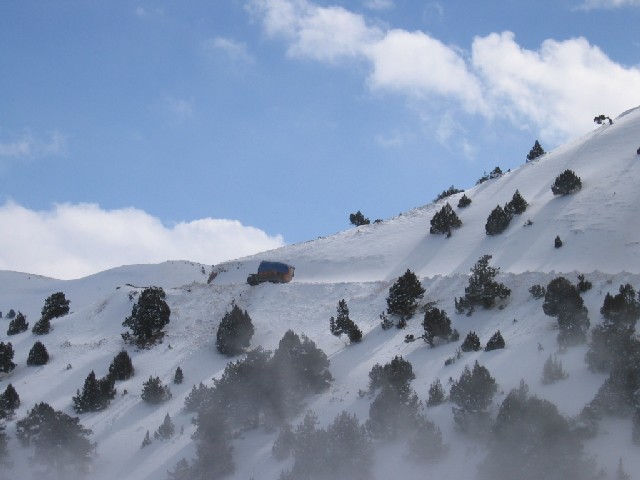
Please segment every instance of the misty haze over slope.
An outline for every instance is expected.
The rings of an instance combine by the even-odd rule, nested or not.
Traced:
[[[411,362],[416,377],[411,384],[422,403],[426,402],[430,385],[438,378],[446,388],[476,361],[487,367],[499,385],[491,413],[494,417],[507,394],[523,379],[535,395],[553,402],[564,416],[575,417],[593,398],[607,375],[590,371],[584,359],[588,344],[568,348],[559,355],[569,378],[548,386],[539,381],[546,359],[558,350],[556,320],[543,314],[542,303],[528,293],[531,285],[546,285],[561,273],[574,283],[582,273],[594,286],[583,295],[592,327],[603,320],[599,312],[606,293],[617,294],[619,286],[628,283],[640,290],[640,191],[636,185],[640,174],[640,109],[631,110],[614,119],[613,125],[597,126],[592,133],[526,164],[526,152],[513,152],[523,157],[523,166],[464,191],[473,203],[464,209],[455,208],[462,193],[415,209],[388,220],[211,267],[185,261],[121,267],[77,280],[63,281],[15,272],[0,272],[0,309],[23,312],[32,326],[39,317],[45,297],[61,290],[71,302],[71,313],[52,321],[53,332],[36,338],[30,331],[7,337],[8,320],[0,318],[0,341],[14,345],[16,369],[0,375],[0,393],[11,382],[22,400],[14,419],[6,422],[12,468],[4,470],[10,478],[27,478],[29,450],[20,446],[15,437],[16,421],[26,416],[36,403],[43,402],[74,417],[92,431],[97,447],[89,478],[142,480],[164,478],[180,459],[195,457],[193,414],[184,412],[184,402],[194,384],[212,385],[230,360],[216,351],[216,329],[233,301],[250,314],[256,329],[250,346],[274,350],[288,329],[307,336],[328,355],[334,380],[326,392],[308,397],[305,408],[290,421],[295,427],[311,409],[325,427],[344,409],[365,422],[372,399],[357,392],[367,389],[370,369],[399,355]],[[450,402],[424,411],[439,428],[449,449],[444,458],[427,466],[404,460],[401,442],[377,443],[373,471],[378,480],[394,477],[425,478],[425,468],[433,478],[475,478],[476,467],[488,455],[484,445],[456,430]],[[385,309],[389,288],[409,268],[418,275],[426,291],[422,304],[431,302],[447,312],[461,340],[431,348],[422,339],[406,344],[405,335],[422,336],[422,314],[418,313],[404,329],[382,330],[379,316]],[[121,340],[122,321],[132,312],[131,294],[151,285],[164,287],[172,313],[163,342],[149,349],[137,349]],[[271,480],[291,466],[291,460],[277,461],[270,452],[278,432],[259,429],[245,432],[233,441],[235,472],[229,478]],[[631,440],[631,421],[627,418],[605,418],[598,435],[585,441],[585,449],[611,479],[621,457],[628,472],[640,472],[640,458]],[[478,310],[471,316],[455,314],[454,298],[463,296],[470,269],[485,254],[492,255],[491,265],[501,268],[499,278],[512,292],[502,309]],[[90,371],[104,377],[112,358],[124,348],[130,353],[136,372],[132,378],[116,383],[117,395],[105,411],[76,415],[71,401]],[[279,260],[297,267],[293,283],[246,285],[246,275],[255,272],[260,260]],[[515,216],[502,235],[485,235],[487,215],[510,200],[517,189],[529,204],[525,213]],[[351,317],[364,333],[361,343],[351,345],[329,333],[329,320],[341,298],[347,301]],[[468,331],[475,331],[484,345],[498,329],[506,341],[505,350],[468,352],[448,366]],[[429,234],[430,219],[449,201],[463,224],[449,237]],[[142,382],[156,375],[172,390],[173,398],[157,407],[141,401]],[[581,177],[582,190],[569,196],[554,196],[550,187],[556,176],[568,168]],[[157,430],[168,412],[181,434],[139,449],[146,432]],[[47,366],[27,367],[27,353],[37,339],[45,344],[51,357]],[[184,382],[177,386],[171,382],[178,365],[184,372]],[[563,248],[553,248],[556,235],[564,241]],[[217,274],[211,283],[207,282],[212,269]],[[391,187],[380,195],[394,195]]]

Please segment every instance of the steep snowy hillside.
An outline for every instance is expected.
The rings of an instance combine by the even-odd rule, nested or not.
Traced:
[[[296,282],[316,282],[391,280],[410,268],[423,277],[467,272],[481,255],[489,253],[504,272],[519,273],[530,271],[563,271],[640,272],[640,230],[637,226],[640,204],[640,190],[635,187],[640,174],[640,158],[636,153],[640,140],[640,109],[634,109],[619,116],[613,125],[599,126],[591,133],[495,179],[469,189],[465,193],[473,202],[468,208],[456,210],[464,225],[449,238],[429,234],[430,220],[446,201],[455,207],[462,194],[458,194],[435,203],[426,205],[381,223],[355,228],[336,235],[255,255],[252,259],[278,259],[296,265]],[[485,223],[492,209],[509,201],[517,189],[530,205],[524,214],[515,217],[507,231],[498,236],[485,236]],[[556,176],[567,169],[573,170],[583,181],[580,195],[554,197],[550,187]],[[258,263],[243,263],[240,268],[220,277],[217,281],[241,281]],[[554,252],[553,241],[558,234],[567,247]],[[395,185],[380,195],[393,195]],[[533,226],[522,228],[525,220],[532,220]],[[524,163],[526,152],[513,152],[522,157]]]
[[[135,376],[115,385],[119,393],[104,412],[78,414],[97,446],[90,479],[162,480],[181,458],[194,459],[192,415],[184,412],[184,401],[193,386],[219,377],[229,360],[215,350],[217,324],[234,301],[250,314],[256,330],[250,345],[273,350],[288,328],[308,336],[329,356],[334,381],[327,392],[308,398],[306,408],[315,411],[322,425],[328,425],[343,409],[366,421],[372,399],[358,394],[368,386],[368,373],[376,363],[385,364],[398,354],[412,363],[416,378],[411,385],[424,403],[431,383],[438,378],[448,391],[450,379],[458,379],[465,366],[478,362],[487,367],[499,385],[492,413],[522,378],[534,394],[553,402],[564,416],[575,416],[591,400],[607,375],[590,372],[584,361],[587,345],[574,346],[559,354],[569,378],[552,385],[543,385],[540,379],[544,363],[551,353],[558,353],[556,320],[543,314],[541,300],[535,300],[527,290],[534,284],[545,285],[561,273],[574,283],[581,272],[594,284],[583,296],[593,326],[602,320],[599,310],[607,293],[616,294],[620,285],[628,283],[640,290],[640,230],[637,223],[640,196],[635,184],[640,176],[640,157],[635,153],[640,143],[640,109],[634,109],[576,141],[506,174],[465,191],[473,203],[465,209],[455,209],[464,225],[449,238],[429,234],[430,220],[447,200],[455,207],[462,193],[378,224],[356,228],[331,236],[211,267],[188,262],[122,267],[79,280],[63,281],[13,272],[0,272],[0,341],[13,343],[16,367],[11,373],[0,373],[0,394],[10,382],[22,399],[14,419],[6,422],[12,468],[0,466],[0,477],[29,478],[29,450],[20,446],[15,437],[16,422],[40,401],[75,417],[71,399],[93,369],[99,378],[105,375],[114,356],[125,347],[134,362]],[[505,350],[469,352],[448,366],[444,361],[456,356],[460,341],[430,348],[421,340],[406,344],[405,335],[422,336],[421,315],[416,315],[405,329],[381,329],[379,315],[385,310],[390,285],[409,268],[418,274],[426,291],[423,303],[432,302],[448,313],[462,338],[473,329],[484,344],[499,329],[506,342]],[[439,426],[449,451],[441,461],[425,466],[404,460],[401,442],[376,443],[375,478],[424,478],[426,468],[431,478],[472,479],[487,450],[455,428],[450,402],[425,411],[428,418]],[[171,315],[162,344],[142,351],[122,342],[122,322],[131,312],[136,292],[151,284],[165,288]],[[477,310],[472,316],[456,315],[453,298],[463,296],[470,269],[483,254],[492,254],[492,265],[502,268],[499,280],[513,291],[502,309]],[[235,479],[275,480],[292,461],[275,461],[270,450],[278,433],[257,429],[234,439]],[[584,445],[610,479],[621,457],[628,472],[640,473],[640,457],[631,441],[630,419],[605,419],[599,434]],[[38,337],[28,331],[8,337],[6,311],[21,311],[33,327],[47,296],[61,290],[71,302],[71,313],[52,321],[53,331]],[[290,284],[248,286],[245,281],[261,259],[283,260],[296,266],[296,276]],[[530,205],[500,236],[486,236],[484,226],[491,209],[508,202],[517,189]],[[351,345],[329,333],[329,321],[340,299],[347,300],[351,317],[364,332],[362,343]],[[142,385],[152,374],[171,387],[172,400],[152,407],[140,399]],[[549,186],[564,169],[574,170],[582,179],[582,191],[565,197],[554,197]],[[181,435],[140,448],[145,433],[157,430],[168,412]],[[27,353],[36,340],[44,342],[52,359],[43,367],[26,366]],[[175,386],[171,381],[178,366],[184,371],[184,383]],[[561,249],[553,248],[556,234],[565,242]],[[212,267],[217,277],[207,283]],[[299,424],[304,411],[291,422]]]

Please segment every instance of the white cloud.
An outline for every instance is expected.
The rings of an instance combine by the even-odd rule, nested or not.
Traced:
[[[636,7],[640,6],[640,0],[585,0],[578,8],[583,10],[606,9],[612,9],[624,7]]]
[[[254,63],[254,58],[249,53],[246,44],[232,39],[221,37],[216,37],[205,42],[204,45],[205,49],[219,51],[223,52],[233,60],[245,63]]]
[[[618,64],[582,37],[564,41],[546,40],[538,50],[527,50],[516,43],[514,35],[510,32],[496,33],[474,39],[470,52],[445,44],[424,32],[396,29],[384,30],[377,26],[368,25],[364,17],[340,7],[321,7],[307,0],[252,0],[249,10],[262,20],[266,34],[287,40],[289,56],[312,59],[334,64],[339,60],[361,60],[370,64],[371,70],[367,80],[371,89],[398,93],[417,100],[418,107],[447,112],[461,109],[469,114],[478,114],[488,119],[499,117],[540,132],[540,138],[553,143],[560,142],[593,128],[591,121],[596,114],[604,113],[612,116],[640,103],[640,69]]]
[[[373,10],[387,10],[392,8],[395,6],[393,0],[366,0],[362,3],[365,7]]]
[[[10,140],[0,141],[0,158],[20,158],[31,159],[44,156],[55,155],[64,155],[66,151],[66,147],[67,141],[66,136],[57,131],[50,133],[47,138],[38,138],[29,130],[26,131]]]
[[[77,278],[121,265],[147,263],[156,263],[168,260],[189,260],[209,265],[281,246],[285,243],[280,235],[270,236],[258,228],[243,226],[239,221],[209,218],[179,223],[171,227],[166,226],[158,219],[140,210],[131,208],[112,210],[104,210],[94,204],[57,204],[49,211],[33,211],[13,202],[6,202],[0,209],[0,230],[6,233],[0,236],[0,269],[21,271],[64,279]]]
[[[516,44],[513,33],[505,32],[475,39],[473,43],[473,64],[485,85],[485,94],[497,115],[505,116],[516,123],[523,123],[540,130],[543,137],[552,141],[559,142],[593,128],[592,118],[597,114],[602,113],[612,116],[640,103],[640,69],[625,67],[612,61],[597,47],[590,45],[586,39],[579,38],[563,41],[545,40],[538,51],[527,50]]]
[[[193,118],[195,112],[194,101],[176,97],[169,95],[165,95],[162,100],[162,110],[175,122],[179,124],[187,121]]]
[[[481,86],[468,68],[459,51],[422,32],[410,32],[402,30],[389,30],[381,40],[372,45],[367,52],[374,68],[369,78],[369,83],[372,88],[381,88],[420,97],[436,95],[455,98],[461,102],[467,110],[473,112],[484,109]]]

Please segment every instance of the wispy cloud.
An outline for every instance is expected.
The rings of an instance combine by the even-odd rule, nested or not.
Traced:
[[[180,124],[186,122],[194,117],[195,111],[194,101],[175,97],[171,95],[164,95],[162,102],[162,109],[175,123]]]
[[[613,9],[625,7],[640,7],[640,0],[586,0],[576,8],[583,10],[608,9]]]
[[[5,140],[0,140],[0,159],[4,158],[8,159],[12,158],[17,159],[32,159],[51,155],[56,156],[65,154],[67,146],[67,137],[58,131],[54,131],[48,135],[39,137],[33,134],[29,129],[22,133]]]
[[[364,16],[339,7],[321,7],[308,0],[252,0],[249,9],[262,22],[267,35],[286,40],[288,56],[311,59],[332,64],[340,63],[349,64],[356,60],[370,63],[370,72],[366,80],[369,88],[408,96],[429,107],[444,105],[446,111],[456,108],[465,113],[491,119],[498,117],[541,132],[541,138],[551,142],[559,142],[593,128],[591,121],[595,112],[619,112],[640,103],[640,69],[618,64],[582,37],[563,41],[547,40],[536,50],[529,50],[520,46],[511,32],[494,33],[474,39],[469,51],[453,45],[447,45],[425,32],[383,28],[368,24]]]
[[[229,38],[221,37],[217,37],[212,39],[207,40],[204,44],[205,49],[224,53],[230,58],[235,61],[249,64],[255,61],[253,57],[249,52],[245,44]]]
[[[0,269],[21,271],[64,279],[78,278],[124,264],[141,263],[154,263],[170,260],[189,260],[207,264],[212,264],[282,246],[284,242],[280,235],[270,236],[263,231],[253,227],[242,225],[239,221],[208,218],[166,226],[158,219],[140,210],[131,208],[112,210],[105,210],[94,204],[60,204],[47,211],[33,211],[13,202],[8,202],[0,207],[0,230],[13,234],[0,236]]]
[[[139,17],[160,16],[164,15],[164,9],[160,8],[156,8],[150,9],[139,6],[134,10],[135,15]]]
[[[365,7],[373,10],[385,10],[393,8],[395,5],[393,0],[366,0],[362,3]]]

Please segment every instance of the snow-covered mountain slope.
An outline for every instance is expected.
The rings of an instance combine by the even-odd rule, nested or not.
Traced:
[[[136,372],[133,378],[116,384],[119,393],[105,411],[80,415],[81,423],[94,431],[92,438],[98,445],[91,478],[134,480],[163,478],[179,459],[194,457],[193,426],[182,405],[193,384],[211,384],[229,361],[214,349],[217,325],[234,300],[251,315],[256,331],[251,344],[273,350],[288,328],[308,336],[329,355],[334,380],[329,391],[309,399],[307,408],[314,410],[325,425],[343,410],[355,413],[361,421],[366,420],[371,399],[357,392],[366,388],[371,367],[400,355],[411,362],[417,377],[411,384],[424,402],[430,384],[438,377],[446,387],[449,378],[457,379],[465,366],[479,360],[500,383],[496,404],[524,378],[532,392],[555,403],[563,414],[573,416],[591,399],[606,376],[590,372],[584,362],[586,346],[572,347],[560,357],[570,377],[554,385],[542,385],[540,378],[544,361],[557,349],[555,320],[542,314],[542,301],[533,299],[527,290],[534,284],[545,285],[561,272],[575,283],[578,273],[584,273],[594,286],[584,296],[592,324],[599,323],[603,297],[627,282],[640,289],[640,230],[637,223],[640,201],[636,183],[640,177],[640,110],[636,108],[578,140],[500,177],[465,191],[473,203],[465,209],[455,209],[464,224],[448,238],[428,234],[430,218],[449,200],[454,208],[460,195],[407,212],[393,219],[212,267],[217,276],[207,284],[211,267],[188,262],[121,267],[78,280],[63,281],[14,272],[0,272],[0,311],[22,311],[33,327],[47,295],[61,290],[71,302],[71,314],[52,321],[53,332],[36,338],[30,331],[7,337],[8,319],[0,319],[0,340],[14,344],[16,370],[0,376],[0,392],[11,382],[22,399],[16,418],[23,418],[36,402],[45,401],[55,408],[74,416],[71,399],[92,369],[98,377],[105,375],[112,358],[124,347],[130,352]],[[446,310],[462,336],[473,329],[484,343],[499,329],[508,344],[503,351],[466,353],[451,366],[443,362],[454,355],[459,343],[430,348],[421,340],[405,344],[405,334],[421,335],[420,319],[416,316],[405,329],[381,330],[378,315],[385,310],[389,286],[408,268],[420,275],[427,300]],[[122,343],[123,319],[132,312],[130,293],[151,285],[164,287],[172,313],[163,343],[147,350],[137,350]],[[463,295],[469,270],[482,254],[491,254],[512,294],[504,308],[477,312],[471,317],[454,314],[454,297]],[[450,403],[427,410],[428,417],[439,425],[450,450],[445,460],[428,467],[433,478],[471,479],[485,452],[454,429]],[[270,449],[277,434],[257,430],[234,441],[235,479],[276,479],[288,463],[273,460]],[[622,457],[627,471],[640,473],[640,458],[630,441],[631,421],[609,419],[601,434],[586,445],[604,471],[611,475]],[[377,480],[395,477],[424,479],[424,468],[404,462],[399,446],[391,444],[377,458],[374,470]],[[500,236],[486,236],[484,226],[491,209],[508,202],[518,189],[530,205]],[[245,281],[261,259],[282,260],[297,267],[292,284],[248,286]],[[352,318],[365,333],[362,343],[349,346],[329,333],[329,321],[340,299],[347,299]],[[142,384],[151,375],[160,377],[172,389],[173,399],[159,406],[149,406],[140,399]],[[566,197],[554,197],[549,186],[564,169],[574,170],[582,179],[582,191]],[[168,412],[183,435],[139,449],[146,431],[156,431]],[[15,440],[15,420],[7,423],[14,478],[25,478],[29,454]],[[27,353],[36,340],[44,342],[52,359],[45,367],[27,367]],[[176,367],[181,366],[186,380],[180,385],[171,384]],[[556,234],[565,242],[561,249],[553,248]],[[522,226],[530,218],[532,226]]]

